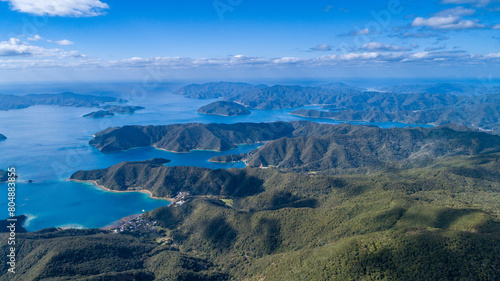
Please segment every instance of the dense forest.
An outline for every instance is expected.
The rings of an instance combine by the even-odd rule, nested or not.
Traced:
[[[378,173],[328,176],[296,173],[284,173],[274,169],[244,168],[239,181],[254,178],[250,186],[260,186],[250,193],[239,196],[224,195],[192,196],[181,206],[159,208],[142,216],[146,220],[159,222],[160,227],[149,233],[137,232],[111,233],[100,230],[70,230],[48,229],[32,233],[19,234],[19,271],[12,280],[296,280],[495,280],[499,278],[500,225],[499,221],[500,153],[482,153],[478,155],[454,156],[436,160],[429,167],[392,169]],[[151,160],[150,165],[160,167],[165,160]],[[164,181],[163,174],[154,178],[159,182]],[[191,185],[184,185],[182,190],[191,190]],[[5,256],[8,248],[4,246],[1,250]],[[203,177],[207,184],[213,179]],[[138,161],[134,165],[144,165]]]

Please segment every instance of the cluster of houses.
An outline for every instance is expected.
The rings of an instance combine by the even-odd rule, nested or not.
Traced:
[[[187,198],[190,194],[189,192],[180,192],[175,196],[177,197],[173,198],[172,203],[171,201],[172,206],[179,206],[184,204],[185,203]]]
[[[156,231],[157,227],[157,221],[153,221],[145,219],[144,219],[140,216],[137,217],[128,221],[124,223],[119,227],[111,230],[115,233],[126,232],[133,232],[137,231],[146,232],[151,232]]]

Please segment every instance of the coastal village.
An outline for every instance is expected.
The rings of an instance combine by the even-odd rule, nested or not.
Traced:
[[[158,228],[158,222],[154,220],[151,220],[143,218],[142,214],[138,215],[131,216],[121,220],[107,229],[114,233],[131,232],[156,232]],[[189,192],[179,192],[171,201],[168,207],[175,207],[180,206],[184,204],[188,198],[190,194]]]

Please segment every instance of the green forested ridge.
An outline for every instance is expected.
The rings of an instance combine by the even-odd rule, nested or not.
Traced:
[[[177,152],[188,152],[195,149],[200,149],[222,151],[237,147],[238,144],[250,144],[277,139],[278,138],[291,135],[294,129],[292,124],[285,122],[272,122],[267,123],[209,124],[192,123],[167,125],[163,126],[128,126],[109,128],[95,134],[95,136],[89,143],[103,152],[121,151],[137,147],[153,146],[160,149]]]
[[[359,126],[347,124],[337,125],[331,125],[303,122],[291,122],[295,129],[291,137],[286,137],[271,141],[251,152],[243,158],[247,165],[252,167],[267,166],[276,167],[284,171],[295,171],[320,172],[333,174],[352,173],[364,173],[368,171],[379,171],[387,168],[424,166],[436,158],[460,155],[473,155],[500,151],[500,137],[485,133],[468,130],[462,130],[445,127],[425,128],[399,128],[383,129],[373,126]],[[230,155],[223,157],[215,158],[214,162],[241,158],[241,155]]]
[[[20,235],[19,271],[14,280],[132,280],[213,280],[495,280],[499,278],[500,216],[500,153],[486,153],[480,155],[447,157],[422,168],[393,169],[367,175],[344,175],[330,176],[284,173],[271,169],[245,168],[246,176],[262,179],[261,191],[253,195],[241,197],[230,197],[233,201],[232,208],[219,199],[229,197],[191,198],[183,206],[159,208],[146,214],[143,218],[157,221],[161,227],[157,233],[108,234],[97,230],[48,230]]]
[[[251,144],[261,142],[270,142],[257,151],[267,150],[265,154],[257,154],[248,162],[252,165],[280,165],[284,158],[289,162],[288,166],[300,166],[302,160],[307,166],[314,162],[314,166],[319,166],[321,170],[336,168],[349,168],[323,162],[326,158],[342,160],[344,156],[349,157],[358,150],[368,154],[359,156],[372,159],[355,159],[360,164],[348,163],[352,166],[368,166],[376,164],[375,162],[384,162],[401,160],[406,157],[422,158],[426,155],[431,158],[457,154],[465,154],[478,153],[482,150],[499,146],[499,137],[466,129],[460,130],[449,127],[427,128],[401,128],[381,129],[374,126],[358,126],[347,124],[336,125],[322,124],[306,121],[293,121],[293,122],[210,124],[191,123],[160,126],[128,126],[112,128],[96,133],[90,144],[104,152],[120,151],[132,148],[150,146],[176,152],[186,152],[196,149],[201,149],[221,151],[234,148],[239,144]],[[328,164],[332,167],[323,167]]]
[[[124,191],[127,190],[150,190],[154,196],[171,198],[181,191],[188,191],[193,195],[214,195],[233,196],[238,197],[251,195],[260,192],[262,188],[262,179],[249,174],[246,169],[218,169],[216,170],[205,168],[185,166],[164,166],[162,165],[171,161],[164,159],[154,159],[146,161],[128,162],[123,162],[105,169],[94,170],[90,171],[79,171],[72,175],[71,179],[75,180],[94,181],[98,184],[112,190]]]

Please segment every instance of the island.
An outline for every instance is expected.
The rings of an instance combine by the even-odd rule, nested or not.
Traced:
[[[115,113],[126,114],[131,114],[138,110],[144,109],[144,107],[138,106],[123,106],[111,105],[107,105],[102,107],[104,110],[95,111],[88,114],[83,115],[83,117],[94,118],[99,118],[110,117],[115,115]]]
[[[83,117],[90,118],[101,118],[114,116],[114,113],[110,111],[106,110],[98,110],[100,111],[96,111],[83,115]]]
[[[245,171],[238,169],[220,169],[216,170],[205,168],[196,167],[176,166],[171,167],[163,165],[171,161],[166,159],[156,158],[151,160],[130,162],[123,162],[105,169],[94,170],[90,171],[78,171],[70,177],[71,180],[82,181],[91,181],[107,189],[117,191],[133,191],[148,190],[154,197],[172,198],[180,192],[188,192],[192,195],[219,195],[237,197],[252,195],[262,191],[262,183],[257,179],[248,175]]]
[[[9,173],[10,172],[6,171],[0,169],[0,183],[3,183],[8,182],[9,178]],[[18,176],[17,174],[13,177],[17,178]]]
[[[248,115],[252,113],[241,105],[233,102],[223,101],[217,101],[204,106],[198,109],[197,112],[199,113],[211,115],[232,116]]]
[[[0,141],[6,140],[7,138],[5,135],[1,134],[0,135]]]

